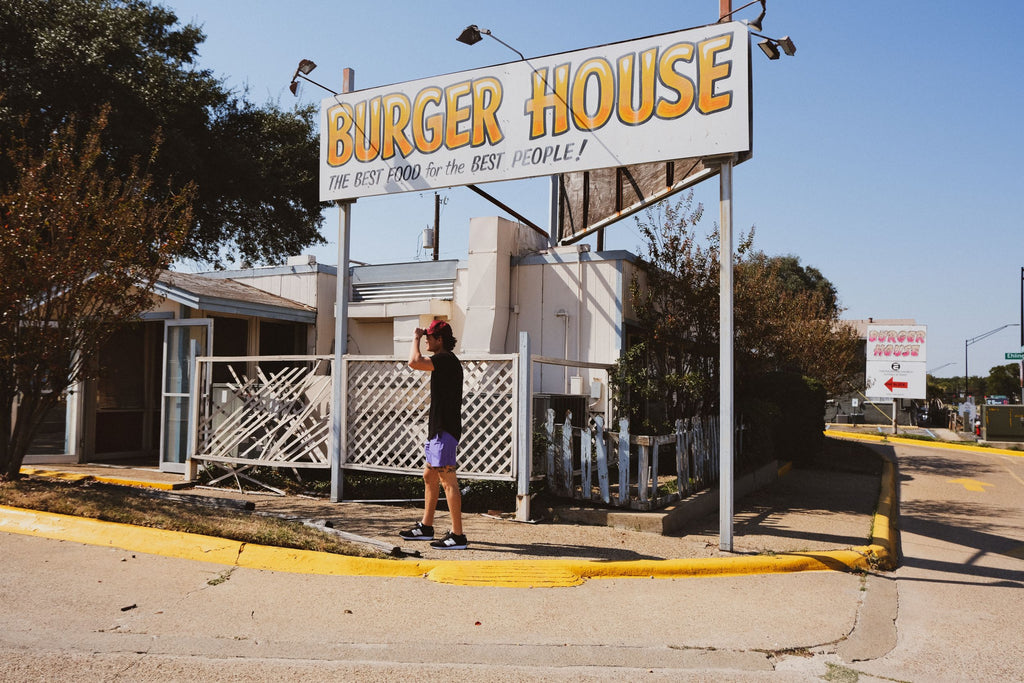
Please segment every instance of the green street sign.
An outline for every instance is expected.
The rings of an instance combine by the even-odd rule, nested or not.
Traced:
[[[1005,360],[1024,360],[1024,352],[1005,352]]]

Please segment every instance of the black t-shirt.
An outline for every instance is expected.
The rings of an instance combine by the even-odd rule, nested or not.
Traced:
[[[452,435],[457,441],[461,440],[462,428],[461,406],[463,395],[463,371],[460,360],[451,352],[443,351],[431,356],[434,369],[431,373],[430,389],[429,438],[433,438],[442,430]]]

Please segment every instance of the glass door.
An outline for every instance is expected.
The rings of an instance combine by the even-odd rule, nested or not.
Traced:
[[[192,403],[194,384],[195,357],[208,354],[213,323],[209,318],[165,321],[162,393],[162,409],[160,455],[160,471],[184,473],[187,459],[193,446],[194,431]]]

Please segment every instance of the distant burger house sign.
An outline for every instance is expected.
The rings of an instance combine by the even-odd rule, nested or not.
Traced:
[[[725,155],[750,150],[750,94],[749,45],[745,25],[731,22],[398,84],[341,94],[324,99],[321,105],[320,198],[326,201],[514,179],[688,157]]]

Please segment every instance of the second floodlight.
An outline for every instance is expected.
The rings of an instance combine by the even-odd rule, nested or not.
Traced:
[[[468,25],[460,34],[456,40],[467,45],[473,45],[481,41],[483,35],[487,35],[511,50],[517,53],[522,60],[526,59],[522,52],[513,47],[496,36],[488,29],[482,29],[475,25]]]
[[[298,65],[289,86],[289,90],[293,95],[297,96],[298,80],[300,78],[309,82],[335,95],[339,94],[338,93],[315,81],[307,77],[317,66],[316,63],[308,59],[301,59]]]
[[[766,39],[757,44],[770,60],[776,60],[780,58],[780,52],[778,47],[772,40]]]
[[[475,25],[468,25],[457,38],[457,41],[469,45],[473,45],[482,40],[481,30]]]

